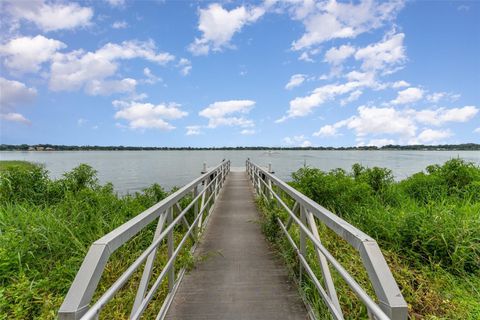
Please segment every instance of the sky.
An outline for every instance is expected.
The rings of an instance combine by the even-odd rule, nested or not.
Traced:
[[[342,146],[480,143],[480,1],[440,1],[368,0],[356,1],[272,0],[244,2],[97,0],[93,1],[0,0],[0,144],[126,145],[134,146],[207,147],[236,146]]]

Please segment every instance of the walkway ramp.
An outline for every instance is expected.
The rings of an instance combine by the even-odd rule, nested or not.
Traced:
[[[276,219],[281,232],[278,236],[287,239],[296,255],[295,276],[298,281],[310,281],[316,290],[310,293],[322,299],[328,309],[316,310],[322,320],[327,312],[336,320],[344,320],[343,310],[337,295],[336,281],[343,281],[363,304],[370,320],[407,320],[408,307],[379,247],[374,239],[290,186],[273,174],[269,164],[268,169],[246,160],[246,169],[231,168],[228,159],[209,170],[204,163],[202,175],[94,242],[90,247],[58,313],[60,320],[97,320],[106,306],[140,270],[142,278],[136,278],[137,292],[130,311],[130,320],[153,317],[144,315],[148,307],[157,314],[156,320],[171,319],[308,319],[307,311],[281,260],[272,251],[261,232],[258,213],[254,201],[256,196],[268,201],[284,213]],[[97,300],[93,301],[102,275],[112,254],[155,223],[156,227],[152,242]],[[317,222],[329,229],[355,249],[369,278],[374,295],[368,293],[322,243]],[[176,271],[175,263],[183,250],[188,248],[192,253],[195,247],[198,261],[194,269],[187,274],[184,267]],[[162,306],[151,304],[164,283],[168,284],[168,293],[161,297]],[[308,255],[308,245],[315,250],[315,256]],[[169,259],[156,259],[157,251]],[[338,276],[335,282],[331,272],[331,268]]]
[[[294,285],[290,282],[284,265],[275,255],[269,247],[262,233],[258,222],[259,216],[254,201],[253,190],[245,172],[231,171],[227,178],[225,186],[221,193],[197,252],[199,261],[194,269],[184,277],[167,315],[168,319],[307,319],[307,312]]]

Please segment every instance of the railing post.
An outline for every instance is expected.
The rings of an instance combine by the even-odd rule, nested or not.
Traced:
[[[220,170],[221,174],[220,179],[220,189],[223,188],[224,183],[224,179],[226,175],[226,164],[223,164]]]
[[[207,176],[203,182],[203,187],[200,205],[200,210],[203,210],[198,213],[201,215],[201,216],[198,221],[198,226],[197,224],[198,230],[199,234],[201,231],[203,216],[206,208],[209,207],[205,205],[205,203],[206,199],[208,199],[208,194],[207,196],[208,191],[207,187],[209,182],[209,178]],[[204,210],[204,205],[205,207],[205,209]]]
[[[130,316],[133,316],[142,302],[144,298],[147,291],[153,268],[157,251],[156,248],[149,256],[146,261],[140,282]],[[156,240],[160,235],[164,227],[167,216],[166,211],[160,215],[152,242]]]
[[[263,197],[264,196],[263,189],[263,184],[261,183],[261,179],[262,179],[259,172],[257,170],[257,186],[259,194],[259,195]]]
[[[218,172],[216,172],[215,175],[214,179],[215,179],[214,189],[214,193],[213,202],[215,203],[218,196],[219,190],[219,182],[220,184],[219,179]]]
[[[342,315],[342,311],[335,288],[335,287],[330,271],[328,263],[325,257],[318,248],[315,248],[320,264],[322,274],[327,291],[329,297],[336,308],[340,315]],[[313,215],[310,211],[307,211],[306,218],[311,231],[315,238],[320,242],[321,242],[317,226],[315,222],[315,219]]]
[[[306,252],[306,235],[302,228],[299,228],[300,236],[300,247],[299,245],[300,254],[306,259],[307,259]],[[300,219],[303,224],[305,224],[306,220],[306,210],[304,206],[300,206]],[[302,278],[303,268],[301,262],[299,265],[299,281],[301,287],[302,282]]]
[[[195,221],[199,213],[199,200],[198,198],[195,202],[194,207],[194,220],[192,221]],[[194,187],[193,194],[193,199],[195,199],[198,195],[198,184]],[[198,236],[198,224],[193,231],[196,236]]]
[[[168,252],[168,256],[169,260],[173,255],[174,249],[174,228],[172,228],[168,234],[167,238]],[[175,281],[175,272],[174,263],[173,263],[170,268],[168,272],[168,282],[169,292],[172,292],[174,287]],[[167,225],[171,224],[173,220],[173,206],[166,210],[168,211],[167,216]]]

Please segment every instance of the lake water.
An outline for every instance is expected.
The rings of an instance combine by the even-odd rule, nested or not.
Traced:
[[[200,150],[196,151],[78,151],[46,152],[0,152],[0,160],[24,160],[43,164],[50,173],[51,177],[58,178],[65,172],[82,163],[86,163],[97,169],[100,182],[112,182],[116,190],[122,194],[129,193],[140,190],[154,183],[158,183],[168,190],[175,186],[182,186],[200,174],[204,161],[209,167],[217,164],[223,159],[230,159],[233,167],[240,167],[245,165],[245,160],[249,158],[259,165],[266,166],[270,163],[276,174],[283,179],[288,180],[291,173],[305,165],[328,170],[339,167],[350,171],[351,165],[357,162],[369,167],[376,166],[386,167],[392,170],[395,176],[399,180],[423,169],[430,164],[440,164],[452,158],[459,157],[480,165],[480,151],[311,151],[307,150],[283,151],[209,151]]]

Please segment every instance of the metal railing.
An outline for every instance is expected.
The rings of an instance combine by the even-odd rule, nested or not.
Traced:
[[[334,319],[344,319],[330,270],[331,265],[366,307],[371,319],[385,319],[402,320],[407,319],[408,311],[407,304],[402,295],[378,245],[375,240],[339,217],[296,190],[272,174],[270,164],[268,169],[261,168],[247,159],[246,166],[247,173],[252,182],[257,195],[269,200],[273,200],[288,213],[288,221],[284,222],[277,216],[277,221],[281,229],[298,256],[300,264],[300,278],[304,272],[308,275],[324,301]],[[317,220],[348,242],[360,255],[379,303],[377,304],[346,270],[322,244],[316,223]],[[306,256],[307,238],[313,244],[321,271],[325,288],[321,283],[310,266]],[[298,226],[299,234],[299,245],[294,241],[288,231],[294,222]],[[293,208],[289,207],[277,191],[282,191],[282,196],[288,197],[294,201]]]
[[[165,315],[185,272],[184,268],[176,273],[174,266],[177,257],[188,238],[192,239],[194,249],[200,232],[204,227],[213,208],[220,191],[230,170],[230,161],[224,161],[219,165],[207,171],[205,164],[203,174],[185,186],[93,243],[88,252],[74,280],[58,313],[59,319],[96,319],[104,307],[128,281],[140,266],[144,265],[143,271],[129,319],[139,319],[166,277],[168,279],[168,293],[156,318],[163,319]],[[90,306],[91,301],[110,256],[118,249],[141,231],[148,227],[156,219],[158,219],[156,230],[151,244],[102,295],[99,299]],[[152,276],[157,250],[166,240],[168,254],[168,260],[155,281],[149,289],[149,285]],[[187,230],[175,248],[174,238],[175,226],[183,223]],[[181,208],[180,201],[191,196],[192,200],[185,208]],[[190,224],[186,218],[186,213],[193,210],[194,218]]]

